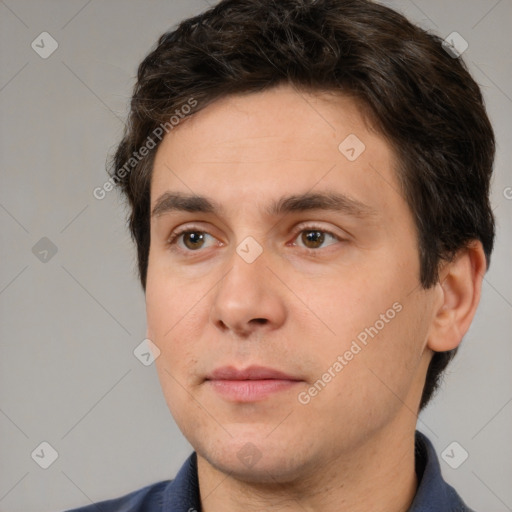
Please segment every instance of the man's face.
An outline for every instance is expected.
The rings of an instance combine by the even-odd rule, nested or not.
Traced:
[[[366,125],[352,99],[338,96],[300,94],[286,85],[261,93],[225,98],[198,112],[167,135],[157,151],[151,186],[151,207],[160,210],[151,220],[151,239],[146,293],[148,336],[161,351],[156,364],[163,392],[174,419],[195,450],[215,468],[251,479],[284,481],[340,458],[348,460],[364,445],[392,431],[399,434],[415,430],[417,408],[430,355],[426,345],[434,307],[434,296],[419,285],[419,261],[413,217],[401,194],[394,170],[394,155],[387,141]],[[292,379],[252,382],[210,378],[214,370],[225,366],[240,370],[256,365],[281,371]],[[269,208],[285,198],[306,194],[338,196],[345,199],[338,209],[308,208],[308,201],[285,201],[278,212]],[[218,208],[211,211],[182,211],[175,200],[161,201],[165,193],[204,196]],[[190,231],[167,243],[172,234],[181,229]]]

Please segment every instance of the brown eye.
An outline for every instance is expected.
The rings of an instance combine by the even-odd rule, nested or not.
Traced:
[[[301,244],[299,245],[307,250],[311,250],[315,251],[324,247],[331,245],[336,242],[343,241],[339,237],[329,231],[312,226],[301,229],[296,238],[300,238]],[[330,237],[333,241],[333,243],[325,245],[325,243]]]
[[[189,249],[194,250],[201,247],[204,241],[204,233],[196,231],[187,231],[181,234],[183,240],[183,244]]]
[[[186,252],[196,252],[204,247],[207,247],[206,238],[207,237],[214,239],[211,235],[204,231],[197,229],[190,228],[179,230],[171,235],[170,239],[166,242],[171,250],[183,253]]]
[[[306,247],[311,249],[315,249],[321,246],[325,240],[325,236],[323,232],[318,230],[304,230],[302,234],[301,238]]]

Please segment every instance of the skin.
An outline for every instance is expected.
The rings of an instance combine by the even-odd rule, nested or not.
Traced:
[[[419,403],[432,350],[448,350],[457,346],[468,328],[478,303],[485,260],[480,242],[473,243],[451,263],[443,265],[439,284],[426,291],[419,284],[419,260],[414,222],[395,175],[396,158],[388,142],[364,120],[353,98],[333,94],[305,93],[283,85],[265,92],[224,98],[189,117],[165,137],[156,153],[151,186],[152,209],[164,192],[196,193],[217,200],[225,210],[215,213],[171,211],[152,217],[146,296],[148,336],[161,352],[155,362],[165,399],[178,426],[197,452],[199,482],[203,511],[407,511],[418,486],[414,468],[414,434]],[[224,364],[242,368],[254,364],[275,368],[302,380],[292,387],[251,403],[227,401],[204,379],[207,373]],[[340,211],[311,210],[274,217],[264,212],[268,202],[284,195],[326,191],[343,193],[369,206],[375,214],[359,218]],[[365,328],[372,326],[397,302],[403,308],[306,404],[300,403],[297,395],[310,389]],[[365,145],[365,150],[352,162],[337,147],[349,134],[355,134]],[[250,235],[264,250],[253,263],[246,262],[235,249]],[[317,243],[304,237],[312,226],[333,232],[339,239],[327,235]],[[181,235],[173,245],[168,245],[169,236],[179,228],[189,228],[197,235]],[[247,465],[239,455],[249,450],[256,462]]]

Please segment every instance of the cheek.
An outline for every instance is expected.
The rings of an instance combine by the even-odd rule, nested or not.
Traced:
[[[190,399],[192,389],[196,382],[196,377],[199,351],[197,345],[199,339],[199,333],[195,331],[198,321],[194,322],[194,309],[190,310],[190,306],[186,305],[181,294],[168,291],[167,286],[148,286],[146,300],[148,336],[159,348],[161,354],[154,361],[163,394],[173,417],[183,432],[187,425],[186,419],[195,408],[194,401]]]
[[[198,283],[195,287],[189,283],[185,286],[176,280],[166,277],[164,273],[148,272],[146,291],[146,312],[148,337],[157,345],[161,353],[155,362],[160,375],[167,382],[170,378],[171,382],[165,385],[173,385],[172,380],[169,373],[179,379],[192,374],[200,352],[197,346],[201,339],[201,330],[206,320],[207,311],[204,307],[206,296],[202,299],[204,292]]]
[[[396,313],[387,323],[378,321],[373,324],[373,328],[363,331],[369,334],[366,345],[362,352],[361,362],[363,366],[360,376],[363,380],[367,379],[366,386],[369,391],[370,399],[376,407],[380,407],[379,401],[391,409],[401,407],[405,402],[411,410],[415,410],[418,405],[416,401],[419,397],[414,396],[414,392],[424,379],[421,369],[423,351],[428,331],[428,305],[421,299],[409,297],[401,300]]]
[[[381,399],[387,402],[397,401],[397,396],[404,400],[412,380],[416,376],[429,326],[429,307],[420,291],[412,292],[417,285],[413,267],[407,270],[397,265],[395,269],[375,266],[357,274],[346,275],[337,282],[328,284],[326,292],[312,297],[311,308],[315,310],[332,332],[327,331],[323,343],[318,345],[317,356],[322,358],[326,372],[340,354],[347,363],[342,372],[344,378],[338,380],[340,388],[353,390],[353,398],[363,399],[368,405],[372,403],[377,410]]]
[[[145,298],[146,302],[146,313],[148,328],[148,332],[157,339],[167,338],[175,329],[180,319],[184,317],[187,311],[187,303],[189,296],[187,289],[180,285],[179,281],[173,277],[161,262],[162,258],[150,257],[147,278]]]
[[[295,285],[297,296],[307,298],[305,302],[309,310],[322,322],[326,345],[334,345],[340,348],[355,339],[359,334],[364,339],[366,330],[372,328],[377,321],[378,332],[385,330],[397,315],[395,303],[403,301],[403,285],[392,277],[385,267],[380,268],[376,266],[364,268],[361,264],[360,268],[348,269],[338,269],[321,278],[315,279],[315,288]],[[380,315],[384,315],[385,325]]]

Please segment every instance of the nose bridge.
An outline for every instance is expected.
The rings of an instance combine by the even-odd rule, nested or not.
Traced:
[[[231,286],[238,287],[243,287],[247,297],[261,295],[265,284],[268,284],[269,271],[266,267],[271,264],[271,256],[267,247],[264,247],[264,233],[259,233],[254,236],[247,234],[238,239],[228,261],[229,271],[223,280],[228,290]]]
[[[219,284],[218,296],[221,292],[233,303],[237,303],[241,305],[260,300],[264,294],[265,288],[268,284],[268,254],[263,250],[263,246],[252,237],[245,237],[236,247],[229,260],[229,270]]]
[[[214,298],[212,309],[212,320],[216,325],[231,329],[237,332],[252,330],[256,326],[270,323],[278,324],[284,319],[284,306],[278,290],[272,285],[271,273],[266,267],[271,263],[270,255],[254,237],[245,237],[233,251],[228,263],[229,268],[219,283]]]

